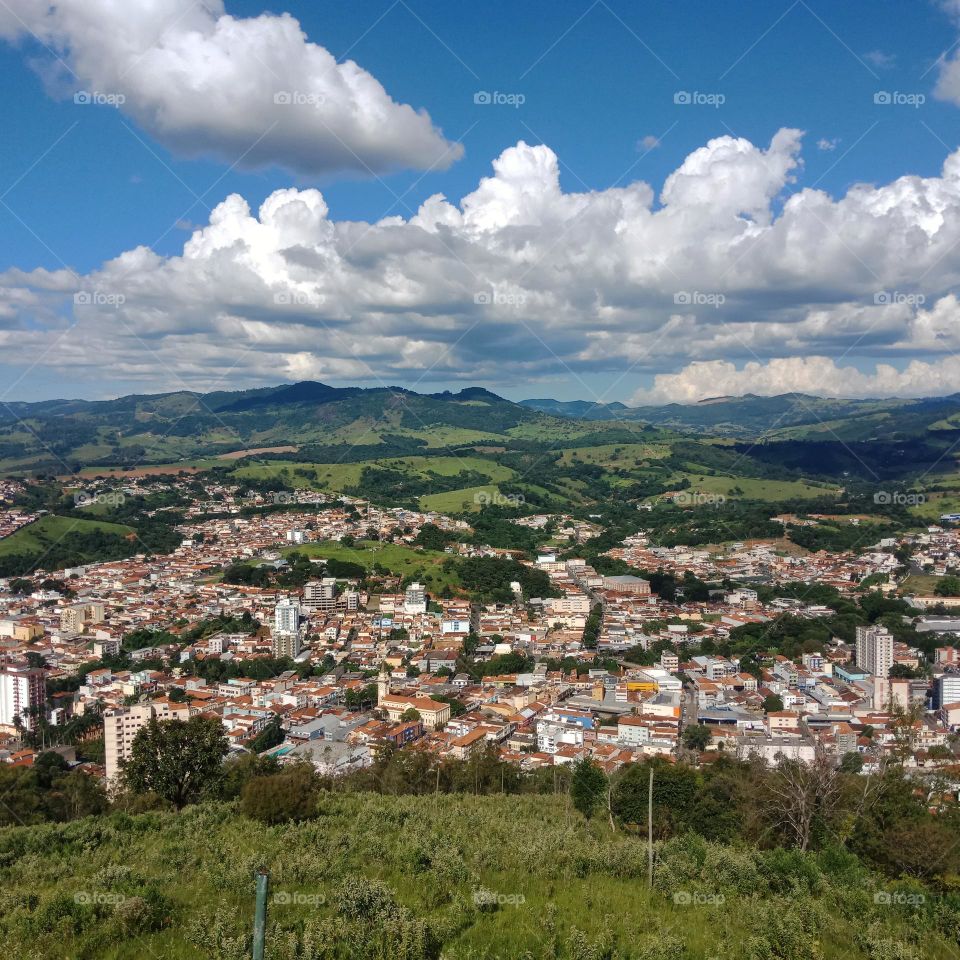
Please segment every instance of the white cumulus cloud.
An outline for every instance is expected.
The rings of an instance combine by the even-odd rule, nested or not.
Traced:
[[[56,0],[6,0],[0,7],[0,35],[12,40],[28,40],[31,35],[61,59],[47,58],[47,68],[65,74],[76,91],[115,105],[156,138],[183,156],[213,155],[247,169],[276,165],[305,174],[323,174],[337,171],[380,172],[400,168],[446,168],[463,154],[461,145],[447,142],[426,113],[392,100],[378,80],[350,59],[339,64],[328,50],[307,40],[297,20],[288,14],[238,18],[226,14],[222,0]]]
[[[570,193],[561,189],[558,157],[547,147],[519,143],[496,157],[491,174],[457,202],[434,194],[409,218],[394,216],[370,223],[335,219],[318,189],[278,189],[256,211],[238,194],[224,199],[174,256],[162,256],[144,246],[123,252],[87,276],[16,271],[0,274],[0,347],[6,364],[70,371],[71,377],[156,389],[316,378],[414,385],[455,380],[515,386],[560,379],[581,387],[607,376],[606,399],[619,399],[648,382],[661,399],[694,399],[719,393],[794,389],[850,395],[952,391],[960,325],[960,151],[947,157],[940,176],[906,175],[885,184],[856,184],[840,197],[802,186],[801,132],[785,128],[765,146],[725,135],[690,153],[658,189],[643,181],[601,191]]]

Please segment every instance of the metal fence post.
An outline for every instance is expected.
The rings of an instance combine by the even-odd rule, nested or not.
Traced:
[[[267,911],[267,898],[269,887],[269,871],[261,870],[256,873],[256,900],[253,943],[253,960],[264,960]]]

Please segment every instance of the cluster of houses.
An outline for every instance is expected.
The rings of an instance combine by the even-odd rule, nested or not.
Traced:
[[[659,597],[642,576],[601,574],[585,560],[546,552],[527,563],[548,575],[553,597],[528,597],[515,582],[513,602],[484,605],[461,596],[432,596],[426,585],[381,572],[360,581],[331,572],[322,556],[310,554],[316,575],[296,589],[222,582],[222,571],[239,560],[283,571],[291,546],[351,539],[388,540],[411,550],[426,523],[450,531],[470,530],[462,520],[308,491],[292,491],[279,511],[243,510],[261,496],[191,479],[194,493],[181,544],[166,557],[141,557],[37,574],[31,595],[15,594],[0,582],[0,757],[30,763],[30,752],[17,749],[21,728],[36,723],[39,711],[54,726],[90,714],[103,718],[106,776],[115,777],[139,729],[150,720],[205,714],[220,719],[232,750],[247,749],[271,723],[279,725],[284,741],[269,748],[284,761],[306,759],[331,775],[369,765],[383,744],[463,760],[487,749],[526,770],[592,758],[609,770],[648,756],[736,755],[811,760],[821,751],[874,763],[909,741],[907,763],[918,768],[951,764],[960,715],[959,621],[924,620],[945,638],[933,665],[880,628],[791,661],[773,651],[749,663],[705,653],[743,624],[771,624],[782,612],[814,619],[832,614],[829,608],[788,598],[762,602],[754,586],[715,590],[705,599]],[[692,572],[704,580],[749,583],[807,580],[852,590],[864,577],[886,571],[889,552],[797,558],[764,543],[707,550],[652,547],[641,533],[609,552],[634,568]],[[960,558],[956,532],[933,530],[909,543],[918,564],[947,572]],[[592,531],[570,517],[523,518],[523,523],[550,523],[570,547]],[[48,699],[44,683],[79,675],[80,688]],[[510,557],[510,551],[454,542],[448,551]],[[690,727],[705,727],[707,738],[684,735]],[[213,622],[223,629],[194,629]]]

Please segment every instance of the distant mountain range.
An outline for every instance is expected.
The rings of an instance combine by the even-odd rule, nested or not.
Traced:
[[[307,447],[317,460],[399,455],[427,447],[507,442],[519,435],[532,438],[569,435],[577,430],[568,421],[514,403],[481,388],[472,387],[453,393],[420,394],[403,388],[340,388],[308,381],[261,389],[199,393],[183,391],[154,395],[133,395],[106,401],[65,400],[0,404],[0,473],[42,469],[62,473],[87,465],[149,464],[220,455],[249,448],[285,446]],[[588,424],[580,432],[596,429]]]
[[[777,396],[717,397],[691,405],[671,404],[660,406],[629,407],[618,402],[608,404],[547,399],[522,400],[522,406],[555,416],[580,420],[641,422],[679,431],[701,432],[734,437],[764,436],[776,439],[794,439],[815,436],[820,439],[863,440],[919,435],[931,431],[952,431],[960,429],[960,395],[916,400],[852,400],[823,398],[796,393],[787,393]]]
[[[570,442],[620,442],[644,431],[707,435],[747,441],[840,444],[911,442],[924,445],[923,459],[933,461],[954,441],[960,428],[960,395],[922,400],[836,400],[791,393],[773,397],[718,397],[698,404],[631,407],[621,403],[535,399],[514,403],[478,386],[426,395],[400,387],[334,387],[318,382],[306,381],[258,389],[204,393],[184,391],[153,395],[132,395],[108,401],[60,400],[0,405],[0,473],[43,470],[62,474],[86,466],[170,463],[275,447],[299,447],[300,459],[330,462],[481,446],[517,449]]]

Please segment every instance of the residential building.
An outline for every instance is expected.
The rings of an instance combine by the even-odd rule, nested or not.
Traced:
[[[36,720],[30,711],[43,706],[46,700],[44,672],[42,670],[15,666],[0,668],[0,726],[14,726],[19,719],[25,728],[32,729]]]
[[[284,598],[277,603],[274,614],[274,633],[294,634],[298,633],[300,622],[300,610],[299,603],[289,598]]]
[[[893,664],[893,654],[894,638],[884,627],[875,626],[857,627],[856,632],[856,661],[858,666],[873,677],[888,678]]]
[[[189,705],[172,702],[168,700],[157,699],[148,703],[108,710],[104,714],[104,733],[106,774],[108,779],[113,779],[120,771],[122,762],[129,758],[134,740],[138,732],[154,718],[159,722],[174,719],[186,720],[189,716]]]

